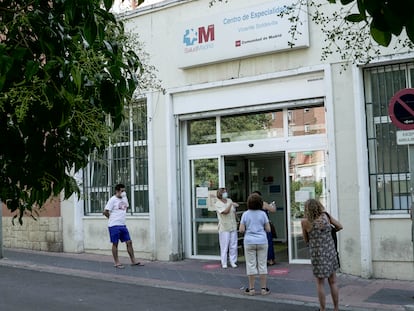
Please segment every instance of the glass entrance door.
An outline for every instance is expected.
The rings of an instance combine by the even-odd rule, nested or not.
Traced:
[[[284,162],[285,156],[285,152],[277,152],[263,154],[228,156],[224,156],[224,170],[225,184],[231,199],[239,204],[237,211],[237,217],[239,221],[242,215],[247,209],[246,203],[248,195],[254,191],[259,191],[262,195],[264,201],[269,202],[275,201],[277,208],[276,212],[267,214],[274,225],[276,230],[276,235],[273,239],[273,243],[276,257],[279,262],[288,262],[287,239],[286,187],[285,168]],[[243,235],[239,234],[239,261],[243,261]]]
[[[182,166],[186,172],[183,181],[183,216],[185,220],[185,249],[190,256],[219,257],[219,251],[217,217],[214,207],[215,193],[219,185],[227,187],[231,198],[241,205],[238,209],[239,217],[245,207],[243,203],[251,191],[258,190],[262,192],[265,200],[275,200],[278,210],[270,216],[276,227],[276,244],[282,244],[286,256],[286,242],[289,246],[289,261],[309,262],[308,253],[301,238],[300,221],[303,216],[303,205],[305,198],[316,196],[325,203],[325,170],[327,143],[324,98],[301,100],[295,101],[290,104],[281,103],[252,107],[231,108],[224,111],[210,112],[198,111],[193,114],[179,116],[180,124],[180,137],[182,144]]]
[[[286,242],[286,213],[285,182],[285,177],[283,161],[284,157],[282,153],[272,155],[269,159],[268,157],[258,158],[252,158],[249,162],[249,170],[250,192],[257,191],[261,193],[264,200],[269,203],[274,201],[277,207],[276,213],[268,213],[269,218],[275,226],[278,240]]]
[[[192,228],[192,255],[219,256],[218,223],[214,205],[219,182],[219,158],[211,158],[209,159],[196,159],[190,161],[191,171],[192,206],[191,210]]]
[[[301,222],[304,216],[304,203],[311,198],[316,198],[322,203],[327,210],[329,210],[326,186],[326,167],[327,159],[325,150],[315,150],[311,151],[293,152],[288,153],[288,167],[290,194],[290,206],[289,217],[290,221],[289,230],[290,241],[289,254],[290,261],[307,261],[310,259],[307,247],[302,237]]]

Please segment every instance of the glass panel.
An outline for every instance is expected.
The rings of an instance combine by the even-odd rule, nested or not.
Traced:
[[[285,186],[285,174],[284,161],[285,157],[279,154],[273,156],[270,158],[258,158],[249,160],[250,182],[250,189],[249,193],[255,191],[260,191],[264,200],[269,203],[273,201],[276,203],[277,208],[277,212],[273,213],[268,213],[269,219],[274,223],[279,241],[287,241],[286,216],[287,211],[286,209]],[[282,256],[287,260],[286,255],[279,252],[277,259],[280,261]],[[282,245],[279,243],[279,251]],[[286,247],[286,243],[282,244]]]
[[[209,119],[194,120],[188,122],[188,144],[190,145],[203,144],[216,143],[216,118],[211,118]]]
[[[146,141],[147,139],[147,114],[146,105],[144,104],[140,104],[139,106],[135,107],[134,106],[132,118],[134,132],[133,130],[133,140],[136,141]]]
[[[371,87],[373,107],[374,108],[373,113],[373,117],[384,116],[388,116],[389,99],[391,99],[395,92],[405,87],[406,83],[405,76],[405,69],[398,69],[395,67],[387,66],[372,70],[371,75],[372,82]]]
[[[314,151],[292,152],[288,154],[289,164],[290,194],[290,244],[292,260],[299,259],[309,259],[308,248],[303,240],[301,228],[301,220],[303,219],[304,207],[304,202],[310,198],[317,198],[325,207],[329,211],[326,188],[325,157],[325,151],[321,150]]]
[[[193,237],[193,255],[219,255],[218,223],[214,205],[216,196],[216,192],[218,188],[218,158],[213,159],[200,159],[191,161],[192,183],[192,215]]]
[[[107,191],[103,192],[91,192],[89,196],[90,206],[90,212],[93,213],[102,213],[106,204],[109,199],[110,195]]]
[[[148,213],[149,211],[149,207],[148,190],[137,190],[139,191],[134,191],[134,201],[133,212],[140,213]]]
[[[413,88],[414,86],[414,69],[411,69],[410,71],[411,83],[410,87]]]
[[[106,159],[108,154],[105,150],[102,155],[95,151],[90,157],[90,162],[88,168],[89,175],[84,173],[85,181],[89,183],[91,187],[89,187],[90,191],[87,195],[85,202],[86,208],[86,212],[95,213],[101,213],[110,195],[108,184],[108,163]]]
[[[398,129],[392,124],[388,115],[389,100],[397,91],[408,86],[408,81],[406,76],[408,68],[406,64],[390,65],[367,69],[365,72],[367,78],[365,85],[366,101],[365,105],[366,113],[368,150],[369,162],[369,172],[371,203],[371,211],[375,212],[379,211],[408,210],[407,200],[408,196],[410,179],[409,170],[409,166],[408,145],[397,145],[396,140],[396,133]]]
[[[129,117],[129,109],[125,107],[125,118],[121,123],[119,127],[114,133],[111,143],[114,144],[125,142],[128,143],[130,140],[130,135],[129,137],[130,131],[130,121],[128,115]]]
[[[122,146],[120,147],[116,147],[112,148],[112,156],[113,156],[111,168],[111,172],[112,180],[111,185],[115,185],[119,183],[122,183],[126,185],[130,184],[131,180],[130,175],[129,146]]]
[[[225,184],[230,197],[233,201],[238,203],[239,207],[237,211],[245,210],[246,203],[247,199],[246,195],[248,192],[246,191],[247,187],[246,182],[246,174],[247,166],[246,161],[242,158],[236,158],[232,159],[226,158],[225,161]]]
[[[376,134],[377,156],[377,173],[404,172],[409,172],[408,153],[408,145],[397,145],[396,140],[396,128],[393,124],[389,123],[376,124]]]
[[[125,118],[111,139],[111,144],[102,155],[92,153],[90,163],[84,173],[85,179],[85,194],[87,194],[85,202],[85,209],[86,213],[90,213],[101,212],[102,206],[114,191],[114,186],[118,183],[125,183],[132,213],[139,212],[147,213],[149,210],[148,195],[148,161],[147,138],[147,119],[146,102],[144,100],[135,103],[130,107],[125,107]]]
[[[298,136],[307,135],[322,134],[326,133],[325,115],[325,111],[324,106],[313,106],[309,107],[304,107],[289,109],[288,112],[288,136]]]
[[[105,150],[103,154],[104,155],[101,155],[96,152],[95,152],[91,155],[90,168],[90,174],[89,179],[92,187],[106,186],[108,183],[108,174],[107,151]]]
[[[240,115],[232,116],[225,116],[221,118],[221,142],[227,142],[257,139],[261,139],[279,137],[283,137],[283,112],[280,110],[272,112],[263,112]]]
[[[372,198],[376,204],[377,210],[408,210],[411,205],[407,203],[411,200],[410,195],[410,174],[408,173],[406,174],[378,174],[371,177],[371,183],[373,186],[371,192]]]
[[[139,147],[135,147],[134,162],[135,180],[135,184],[140,185],[148,185],[148,163],[147,146],[137,146]]]
[[[134,173],[134,194],[132,207],[132,211],[136,213],[149,213],[148,172],[148,159],[147,136],[147,108],[145,102],[143,101],[133,107],[132,116],[134,150],[133,168],[132,172]]]

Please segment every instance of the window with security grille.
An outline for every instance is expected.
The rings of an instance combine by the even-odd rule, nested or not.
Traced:
[[[140,101],[125,110],[126,117],[119,128],[114,134],[109,147],[102,154],[94,153],[90,155],[90,161],[83,174],[84,178],[85,210],[85,215],[101,214],[108,200],[114,193],[115,185],[121,183],[126,186],[126,190],[130,205],[130,214],[144,213],[148,213],[149,209],[148,196],[148,161],[147,138],[147,109],[145,101]]]
[[[364,69],[365,102],[367,134],[369,165],[369,174],[371,205],[371,213],[407,213],[411,205],[410,190],[409,150],[408,145],[398,145],[396,139],[396,131],[400,131],[391,121],[388,110],[390,100],[395,93],[401,89],[413,87],[414,77],[414,63],[406,63],[402,64],[378,66],[378,67]]]

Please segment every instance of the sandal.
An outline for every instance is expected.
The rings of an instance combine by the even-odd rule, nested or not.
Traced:
[[[261,288],[261,295],[266,295],[270,294],[270,289],[266,287],[267,288]]]
[[[115,268],[120,269],[124,269],[125,268],[124,265],[120,264],[118,264],[114,265]]]
[[[244,293],[247,295],[252,296],[256,295],[255,294],[255,290],[254,288],[248,289],[250,288],[246,288]]]

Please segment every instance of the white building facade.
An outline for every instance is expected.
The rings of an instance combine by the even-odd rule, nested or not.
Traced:
[[[293,48],[289,48],[289,22],[278,15],[289,0],[263,1],[234,0],[209,7],[209,0],[191,1],[169,0],[128,12],[121,16],[128,31],[138,32],[167,92],[155,91],[137,99],[136,105],[131,109],[119,135],[103,156],[92,157],[90,164],[83,173],[84,196],[79,202],[76,198],[62,202],[63,234],[63,250],[70,252],[83,251],[110,254],[111,247],[102,210],[116,183],[126,184],[132,210],[127,220],[137,257],[158,260],[179,260],[185,258],[219,259],[217,220],[213,208],[215,190],[222,186],[227,187],[231,198],[241,204],[241,211],[250,191],[259,190],[266,201],[276,201],[278,211],[270,216],[276,227],[276,259],[296,263],[310,263],[307,249],[301,237],[300,224],[305,200],[312,197],[320,199],[328,211],[343,224],[344,230],[339,233],[339,248],[342,272],[356,276],[414,280],[412,225],[409,210],[411,203],[411,181],[409,145],[397,144],[396,133],[399,129],[390,120],[388,110],[390,98],[401,89],[414,87],[414,54],[384,54],[368,66],[349,65],[346,71],[342,69],[343,62],[335,55],[327,62],[319,61],[324,39],[318,26],[306,21],[306,13],[302,14],[301,34]]]

